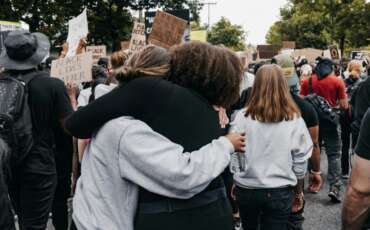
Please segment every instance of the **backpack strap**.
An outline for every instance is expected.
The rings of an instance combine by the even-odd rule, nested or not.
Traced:
[[[33,71],[29,73],[22,75],[24,74],[19,74],[17,77],[17,79],[25,83],[25,85],[28,85],[33,79],[39,75],[40,75],[40,72],[38,71]]]

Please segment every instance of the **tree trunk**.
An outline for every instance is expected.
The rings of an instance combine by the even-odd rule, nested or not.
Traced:
[[[345,45],[345,34],[343,34],[340,38],[339,44],[339,48],[341,53],[341,57],[343,57]]]

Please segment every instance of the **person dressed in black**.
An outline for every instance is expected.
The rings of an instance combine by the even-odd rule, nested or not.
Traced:
[[[370,203],[370,185],[369,181],[370,167],[370,109],[368,109],[363,118],[357,144],[355,150],[354,149],[355,154],[352,171],[348,185],[346,196],[342,208],[342,229],[361,229],[366,230],[370,228],[370,217],[369,213]]]
[[[98,99],[77,111],[66,120],[66,128],[72,135],[81,138],[88,138],[107,121],[125,115],[130,115],[147,123],[152,129],[184,147],[184,151],[192,151],[226,133],[220,127],[218,114],[212,105],[227,107],[236,101],[239,95],[238,91],[243,69],[239,59],[231,52],[223,48],[197,42],[192,42],[171,48],[169,64],[170,70],[166,79],[159,77],[149,77],[158,69],[144,70],[139,66],[129,70],[136,77],[132,80],[121,85],[110,93]],[[135,224],[135,229],[139,230],[152,229],[160,229],[165,230],[174,228],[188,230],[218,229],[223,230],[232,229],[232,215],[230,205],[226,197],[225,187],[221,177],[218,177],[202,192],[188,200],[179,200],[154,194],[141,188],[139,192],[139,201]],[[117,78],[120,82],[124,79]]]
[[[30,110],[32,121],[32,128],[33,144],[31,149],[23,160],[12,168],[12,176],[9,188],[10,197],[13,203],[15,211],[18,216],[19,220],[20,229],[37,229],[44,230],[51,210],[56,184],[55,147],[56,142],[53,128],[57,126],[61,126],[67,116],[73,111],[63,82],[55,78],[51,78],[48,73],[36,71],[36,69],[49,52],[50,44],[48,38],[44,35],[40,33],[31,33],[22,30],[9,33],[5,42],[5,49],[1,55],[0,60],[0,65],[5,68],[4,74],[10,74],[10,76],[23,76],[32,74],[33,78],[28,84],[28,103]]]
[[[351,131],[351,123],[353,118],[352,115],[352,108],[350,107],[341,113],[340,120],[341,129],[342,149],[341,163],[342,173],[342,178],[348,179],[350,171],[350,155]],[[346,79],[344,81],[346,87],[346,91],[349,102],[351,102],[353,93],[354,94],[361,83],[361,75],[362,63],[358,61],[354,60],[349,63],[348,67],[349,77]],[[352,140],[352,149],[354,149],[356,143]]]
[[[9,199],[8,192],[7,177],[9,176],[8,173],[8,168],[7,166],[9,161],[10,151],[8,146],[0,137],[0,206],[2,210],[1,209],[0,216],[0,229],[14,230],[15,229],[15,225],[13,215],[11,208],[11,203]]]
[[[57,186],[55,190],[55,194],[52,207],[52,220],[55,230],[67,230],[69,221],[68,218],[68,200],[71,196],[71,181],[72,163],[73,147],[72,136],[66,133],[64,129],[57,123],[53,130],[55,137],[55,159],[57,175]],[[52,61],[57,59],[54,57],[48,57],[44,62],[40,64],[38,70],[50,73]]]

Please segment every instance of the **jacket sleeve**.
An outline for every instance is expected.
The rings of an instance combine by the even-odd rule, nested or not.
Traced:
[[[122,178],[129,180],[138,185],[154,193],[173,198],[187,199],[195,195],[205,189],[213,179],[220,175],[229,163],[230,155],[234,150],[233,146],[225,137],[221,137],[198,150],[190,153],[184,151],[183,147],[174,143],[152,130],[145,123],[139,122],[129,126],[121,137],[119,148],[119,162]]]
[[[293,161],[293,170],[298,180],[299,179],[303,179],[306,173],[307,169],[307,163],[309,158],[311,157],[313,148],[313,143],[311,137],[305,124],[302,118],[297,119],[297,124],[291,138],[291,140],[293,140],[292,148],[291,152]]]

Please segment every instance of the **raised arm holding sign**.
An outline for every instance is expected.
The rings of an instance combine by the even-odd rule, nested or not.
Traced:
[[[74,18],[69,21],[69,25],[68,36],[67,41],[69,45],[69,49],[67,54],[66,55],[67,57],[71,57],[75,55],[76,55],[76,51],[79,45],[81,37],[82,38],[83,38],[87,37],[88,33],[88,26],[86,8],[81,14]]]

